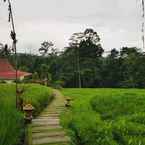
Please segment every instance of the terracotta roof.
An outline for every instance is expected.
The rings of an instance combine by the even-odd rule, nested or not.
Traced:
[[[15,71],[11,64],[9,63],[7,59],[0,59],[0,72],[14,71]]]
[[[7,59],[0,59],[0,79],[12,80],[16,79],[16,71],[12,66]],[[17,73],[18,78],[28,76],[32,75],[30,74],[32,73],[25,72],[18,70]]]

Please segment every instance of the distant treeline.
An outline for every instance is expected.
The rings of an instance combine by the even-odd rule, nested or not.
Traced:
[[[19,69],[33,73],[32,80],[48,80],[47,82],[51,84],[55,84],[60,85],[64,87],[82,87],[86,88],[91,87],[113,87],[115,88],[120,87],[135,88],[133,87],[144,88],[145,86],[145,54],[139,49],[135,47],[130,48],[126,47],[122,47],[121,49],[112,49],[109,53],[105,54],[103,49],[100,43],[100,38],[98,34],[92,29],[86,29],[84,32],[74,33],[70,39],[68,47],[64,49],[64,51],[60,53],[54,48],[54,44],[50,41],[44,41],[39,49],[41,56],[39,56],[28,54],[18,54],[18,63]],[[2,50],[1,48],[0,55],[2,57],[8,55],[10,53],[7,45],[3,46],[1,43]],[[15,55],[9,55],[12,63],[14,61]]]
[[[18,54],[18,61],[19,69],[33,73],[33,77],[37,79],[47,79],[51,82],[58,82],[64,87],[79,87],[79,75],[81,82],[81,86],[85,88],[92,87],[115,87],[113,88],[122,87],[132,88],[136,87],[141,88],[145,87],[145,54],[135,47],[133,48],[124,47],[119,51],[113,48],[108,55],[104,57],[103,54],[103,50],[99,44],[99,46],[93,45],[88,45],[87,47],[83,45],[80,47],[69,47],[65,49],[62,53],[58,55],[57,52],[53,53],[53,52],[46,56],[39,56],[27,54]],[[13,55],[9,59],[14,60]],[[79,69],[78,67],[79,64]]]

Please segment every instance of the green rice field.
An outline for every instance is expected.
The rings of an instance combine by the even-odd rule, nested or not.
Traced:
[[[62,116],[62,123],[69,133],[72,139],[73,145],[145,145],[145,89],[63,89],[62,92],[65,96],[68,96],[72,98],[72,107],[66,111]]]
[[[16,106],[15,103],[16,98],[15,97],[15,85],[13,84],[10,85],[6,84],[0,84],[0,145],[18,145],[21,141],[21,139],[24,134],[24,117],[23,113],[18,111],[15,106]],[[50,88],[34,84],[26,84],[28,85],[24,85],[25,90],[23,95],[22,96],[23,100],[27,103],[32,103],[32,104],[35,108],[35,114],[39,113],[46,104],[47,103],[51,100],[52,96],[52,92]]]

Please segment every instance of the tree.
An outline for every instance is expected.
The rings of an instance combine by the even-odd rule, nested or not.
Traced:
[[[141,50],[137,48],[133,47],[133,48],[124,47],[120,50],[112,49],[110,53],[106,56],[99,55],[99,54],[95,55],[90,51],[95,52],[89,44],[86,49],[85,46],[83,49],[77,48],[79,51],[79,61],[80,67],[81,83],[82,87],[134,87],[145,88],[145,53],[141,52]],[[56,82],[65,82],[62,85],[65,87],[78,87],[78,77],[76,61],[77,61],[76,56],[76,48],[72,47],[67,47],[62,54],[58,54],[56,50],[50,52],[49,55],[44,56],[40,56],[29,54],[18,54],[19,65],[19,69],[25,70],[34,74],[37,72],[40,79],[45,80],[49,80],[49,82],[56,84]],[[12,61],[13,63],[15,55],[11,54],[9,57],[11,63]],[[83,54],[83,50],[86,52],[87,48],[91,50],[88,51],[88,55]]]
[[[119,50],[118,52],[115,48],[111,50],[110,57],[113,58],[118,58],[119,54]]]
[[[38,81],[39,80],[39,76],[37,72],[34,72],[32,76],[32,80],[34,81]]]
[[[94,58],[102,56],[102,54],[104,51],[100,43],[100,38],[98,34],[92,29],[87,29],[82,33],[82,32],[79,33],[75,33],[71,36],[69,46],[71,48],[77,48],[77,49],[79,52],[79,56],[82,57],[94,57]],[[71,49],[70,50],[71,52]]]
[[[10,48],[9,49],[7,44],[5,44],[5,45],[1,43],[0,44],[0,57],[5,57],[9,56],[11,51]]]
[[[54,44],[50,41],[43,41],[45,42],[41,43],[41,47],[39,49],[40,54],[45,55],[53,48]]]
[[[121,79],[122,79],[122,73],[121,69],[122,63],[120,58],[119,57],[119,50],[118,52],[115,48],[111,50],[110,54],[103,59],[103,61],[101,69],[101,74],[100,72],[101,77],[102,87],[119,87]]]
[[[73,70],[74,74],[73,75],[71,71],[71,77],[73,77],[77,76],[78,84],[77,86],[80,87],[88,87],[93,85],[93,80],[89,82],[88,81],[91,76],[88,76],[88,72],[92,72],[90,74],[94,75],[93,76],[92,78],[94,79],[95,75],[95,67],[97,59],[102,56],[103,50],[100,43],[100,38],[97,33],[92,29],[86,29],[84,32],[76,33],[73,34],[70,39],[69,43],[69,47],[67,47],[64,53],[65,56],[68,56],[68,60],[72,59],[73,58],[76,64],[75,70]]]
[[[41,64],[40,66],[41,74],[41,79],[46,79],[47,77],[47,75],[49,71],[49,66],[45,64]]]
[[[74,33],[71,38],[70,41],[71,39],[70,46],[70,47],[74,48],[76,51],[75,50],[76,54],[76,61],[77,67],[78,81],[78,87],[81,88],[82,86],[81,80],[80,67],[80,59],[79,50],[80,44],[83,40],[84,38],[84,34],[82,33]]]
[[[120,54],[122,58],[129,57],[127,56],[134,54],[132,55],[136,55],[136,56],[140,54],[140,49],[139,49],[135,47],[122,47],[120,51]]]
[[[141,87],[141,83],[144,79],[144,73],[141,73],[143,69],[141,68],[145,66],[143,58],[145,57],[141,54],[140,49],[139,49],[135,47],[130,47],[132,48],[127,47],[123,47],[121,50],[120,55],[121,53],[122,65],[123,79],[121,83],[123,87]],[[143,76],[142,78],[142,81],[141,78],[140,80],[141,76]]]

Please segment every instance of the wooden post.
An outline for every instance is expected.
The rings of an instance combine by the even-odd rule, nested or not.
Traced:
[[[18,88],[18,68],[17,55],[17,51],[16,42],[17,44],[16,33],[15,29],[14,18],[12,8],[11,1],[10,0],[4,0],[5,3],[7,1],[8,3],[9,18],[9,20],[8,20],[11,24],[12,30],[10,34],[11,38],[13,42],[13,45],[12,45],[14,53],[15,53],[15,61],[16,75],[16,108],[18,108],[18,98],[19,100],[17,92]]]

